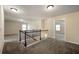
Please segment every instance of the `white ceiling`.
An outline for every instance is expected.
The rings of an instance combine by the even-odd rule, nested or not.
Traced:
[[[72,12],[79,11],[79,6],[77,5],[55,5],[55,7],[51,10],[47,10],[45,5],[16,5],[18,6],[14,5],[6,5],[8,6],[4,5],[4,11],[5,19],[8,20],[22,20],[20,19],[29,20],[37,20],[44,19],[56,16],[68,13]],[[16,13],[12,12],[10,9],[10,8],[14,8],[18,9],[18,12]]]

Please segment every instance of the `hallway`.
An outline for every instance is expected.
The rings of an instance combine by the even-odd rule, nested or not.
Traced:
[[[4,5],[2,11],[5,13],[2,13],[4,20],[2,24],[4,23],[4,27],[2,29],[1,35],[5,35],[1,38],[4,39],[0,41],[1,49],[0,49],[3,54],[75,54],[79,53],[79,25],[78,27],[79,23],[79,5]]]

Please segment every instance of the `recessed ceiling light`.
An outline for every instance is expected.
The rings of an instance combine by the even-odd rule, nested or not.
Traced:
[[[55,5],[48,5],[47,8],[48,10],[52,10],[54,6]]]
[[[15,8],[11,8],[10,7],[11,11],[16,12],[19,10]]]

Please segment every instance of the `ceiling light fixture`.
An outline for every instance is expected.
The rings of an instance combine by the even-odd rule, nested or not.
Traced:
[[[15,8],[11,8],[10,7],[11,11],[15,12],[19,11]]]
[[[52,10],[54,6],[55,5],[48,5],[47,8],[48,10]]]

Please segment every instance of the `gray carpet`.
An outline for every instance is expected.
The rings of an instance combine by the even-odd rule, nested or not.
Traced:
[[[3,53],[4,54],[74,54],[79,53],[79,45],[74,44],[62,41],[53,39],[45,39],[47,40],[42,40],[42,41],[32,46],[28,47],[24,47],[23,43],[17,42],[8,42],[4,44]]]

